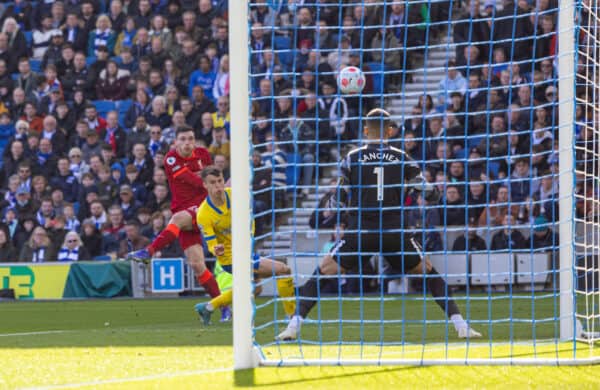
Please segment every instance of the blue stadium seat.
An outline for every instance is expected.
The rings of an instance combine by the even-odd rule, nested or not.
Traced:
[[[125,127],[124,123],[125,121],[125,117],[127,113],[128,110],[132,104],[132,100],[128,99],[129,100],[125,100],[115,101],[118,112],[119,119],[119,123],[124,129]]]
[[[32,41],[32,31],[24,31],[24,34],[27,44],[28,47],[31,47]]]
[[[99,116],[105,117],[108,112],[111,111],[116,110],[116,107],[115,102],[106,100],[98,100],[92,102],[98,112]]]
[[[86,65],[88,66],[92,64],[96,61],[96,57],[86,57]]]
[[[19,73],[12,73],[11,76],[14,82],[15,81],[19,78]]]
[[[493,162],[489,162],[488,165],[490,175],[494,178],[498,178],[498,175],[500,167],[500,163],[496,161],[491,161]]]
[[[30,59],[30,65],[31,71],[38,73],[41,72],[41,60]]]
[[[293,192],[300,181],[301,173],[301,168],[299,164],[303,163],[302,162],[302,156],[298,153],[288,153],[286,156],[287,165],[286,172],[286,183],[288,187],[288,192]]]
[[[289,37],[281,36],[275,36],[274,39],[274,46],[273,44],[275,50],[286,50],[288,51],[277,53],[277,55],[281,63],[287,67],[293,64],[294,56],[294,50],[288,50],[291,49],[291,40]]]
[[[370,72],[368,72],[372,75],[373,81],[373,94],[382,94],[384,90],[384,80],[383,73],[385,70],[383,65],[379,62],[370,62],[366,64],[370,67]]]

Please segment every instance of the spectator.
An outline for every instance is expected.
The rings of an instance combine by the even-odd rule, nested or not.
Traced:
[[[124,219],[129,220],[135,217],[137,210],[142,207],[142,203],[135,198],[131,186],[127,185],[122,185],[119,192],[120,201],[117,202],[123,211]]]
[[[50,42],[44,54],[42,59],[41,66],[44,70],[50,64],[57,66],[62,58],[62,48],[64,41],[62,30],[55,29],[50,32]]]
[[[214,100],[213,95],[213,88],[217,76],[211,69],[211,65],[208,56],[201,56],[198,62],[198,69],[191,73],[189,79],[189,83],[188,92],[189,96],[193,96],[192,91],[195,86],[200,86],[203,90],[206,97],[210,100]]]
[[[86,59],[85,54],[81,52],[77,52],[73,59],[73,66],[71,69],[67,70],[62,80],[63,91],[66,99],[72,99],[76,89],[81,89],[87,93],[90,92],[92,77],[86,66]]]
[[[7,178],[18,172],[18,167],[27,160],[25,153],[25,149],[24,145],[22,141],[17,139],[13,141],[10,145],[10,151],[7,155],[3,157],[3,164],[1,170],[4,183]]]
[[[87,219],[82,222],[81,232],[82,232],[81,238],[83,245],[89,254],[91,260],[98,256],[102,255],[103,242],[103,238],[95,224],[93,220]]]
[[[161,141],[167,145],[172,145],[176,137],[176,132],[177,128],[181,127],[186,126],[185,116],[184,116],[183,112],[179,111],[175,111],[171,118],[171,126],[162,130],[161,135]]]
[[[125,70],[119,69],[117,64],[114,60],[107,61],[106,68],[100,74],[99,82],[96,86],[96,95],[99,100],[122,100],[128,97],[127,87],[129,82],[129,72]]]
[[[166,99],[162,96],[155,96],[152,101],[151,107],[150,111],[146,113],[145,117],[147,122],[151,126],[158,126],[162,128],[166,128],[170,125],[171,120],[170,116],[166,113]]]
[[[117,37],[115,44],[114,53],[120,56],[125,48],[129,49],[131,54],[133,54],[131,50],[136,42],[137,30],[135,26],[135,21],[133,16],[129,15],[130,16],[126,16],[123,29],[116,31],[120,31]]]
[[[229,104],[229,100],[227,96],[221,96],[217,102],[217,111],[212,114],[212,120],[214,127],[219,128],[224,128],[229,135],[230,129],[230,121]]]
[[[12,101],[7,103],[9,108],[11,118],[19,118],[24,115],[25,97],[25,91],[21,88],[18,87],[13,89],[12,96]],[[29,130],[28,123],[24,122],[27,126],[27,131]],[[18,131],[18,126],[16,126],[16,127]]]
[[[213,88],[213,96],[218,102],[221,97],[229,95],[229,87],[230,89],[229,80],[229,59],[228,55],[223,55],[220,61],[218,73],[217,73]]]
[[[25,97],[28,99],[34,99],[34,92],[37,88],[37,74],[31,71],[30,63],[28,58],[24,57],[19,59],[18,64],[18,69],[19,75],[15,83],[15,87],[20,88],[25,92]]]
[[[0,228],[0,263],[9,263],[16,262],[18,254],[10,238],[7,228],[3,227],[4,228]]]
[[[510,214],[506,214],[503,218],[503,229],[493,235],[490,249],[495,251],[506,250],[526,249],[526,242],[521,232],[514,228],[515,221],[513,216]]]
[[[46,231],[43,227],[39,226],[33,229],[30,239],[24,245],[20,253],[18,261],[21,262],[41,262],[56,261],[56,250],[49,238]]]
[[[136,14],[135,19],[136,27],[139,28],[146,28],[146,29],[150,27],[150,23],[152,16],[152,9],[149,0],[140,0],[138,3],[138,8],[137,12],[131,14]]]
[[[146,206],[151,210],[160,210],[162,207],[170,205],[170,198],[168,188],[165,184],[155,184],[154,188],[148,197],[148,201],[146,202]]]
[[[545,216],[542,215],[535,218],[534,225],[533,233],[531,239],[531,244],[534,249],[545,249],[546,251],[550,251],[555,250],[559,243],[559,238],[558,234],[554,232],[550,229],[548,221]]]
[[[63,210],[63,215],[65,219],[65,228],[69,231],[73,231],[80,232],[81,222],[77,218],[73,204],[65,203]]]
[[[65,200],[72,203],[76,201],[78,196],[78,190],[79,184],[77,179],[70,170],[70,166],[69,159],[65,157],[62,157],[57,160],[57,172],[51,175],[50,183],[53,188],[60,188],[65,196]]]
[[[87,55],[90,57],[94,57],[98,56],[98,48],[101,46],[105,46],[108,50],[109,54],[114,52],[114,48],[116,41],[116,35],[112,28],[111,19],[106,15],[100,15],[96,21],[96,29],[89,34],[87,49]]]
[[[275,203],[275,208],[280,208],[285,206],[285,190],[287,183],[287,162],[285,154],[278,146],[278,139],[273,135],[267,135],[266,140],[266,150],[262,155],[262,159],[265,166],[270,168],[272,172],[272,180]]]
[[[32,58],[41,61],[50,43],[52,36],[56,31],[52,26],[52,18],[49,14],[42,17],[41,22],[39,29],[35,29],[32,34],[32,43],[33,47]]]
[[[37,157],[36,162],[34,169],[35,173],[42,175],[45,177],[50,177],[56,172],[57,164],[57,154],[53,152],[53,148],[52,144],[49,139],[45,138],[41,138],[39,145],[39,149],[37,153]]]
[[[487,246],[484,240],[477,234],[478,222],[476,218],[470,218],[467,230],[467,235],[459,235],[454,242],[452,247],[452,251],[458,252],[462,252],[483,251],[487,250]]]
[[[51,112],[55,118],[57,122],[57,127],[60,132],[64,134],[72,133],[76,126],[76,118],[73,112],[68,105],[64,100],[60,100],[56,105],[56,108]]]
[[[529,163],[528,159],[524,158],[520,158],[517,162],[511,176],[510,195],[512,202],[523,202],[529,196],[537,190],[536,182],[532,178],[530,174]]]
[[[133,103],[128,110],[125,116],[124,123],[126,128],[130,129],[136,124],[136,120],[140,117],[146,116],[150,109],[150,102],[148,94],[141,88],[138,88],[136,91]]]
[[[82,147],[81,150],[82,159],[85,161],[89,161],[92,156],[98,156],[101,154],[101,150],[102,144],[100,144],[99,139],[98,133],[94,130],[90,129],[87,134],[86,141]]]
[[[439,209],[440,215],[440,220],[443,225],[452,226],[461,225],[465,225],[466,214],[463,200],[457,187],[453,185],[446,186],[446,197],[439,202],[443,207]]]
[[[90,202],[86,200],[89,205],[89,213],[91,220],[95,226],[98,230],[102,228],[107,221],[107,217],[103,204],[98,200],[93,200]],[[94,191],[98,191],[94,188],[89,188],[88,193]]]
[[[127,253],[141,249],[145,248],[150,244],[150,240],[140,234],[140,226],[138,222],[132,219],[133,220],[129,220],[125,226],[125,238],[120,241],[118,255],[121,259],[125,257]]]
[[[121,0],[112,0],[110,4],[108,16],[110,20],[113,29],[118,32],[122,30],[125,24],[126,14],[123,10],[123,4]]]
[[[74,147],[69,150],[69,160],[70,164],[69,169],[78,180],[81,181],[83,175],[89,172],[89,166],[83,158],[83,153],[81,149],[77,147]],[[97,133],[92,130],[88,130],[87,136],[91,138],[94,136],[97,138]],[[95,133],[92,136],[91,132]]]
[[[133,145],[132,152],[132,158],[129,159],[129,163],[136,167],[138,171],[138,176],[137,180],[145,187],[149,186],[152,180],[153,170],[153,162],[150,156],[148,155],[146,147],[144,143],[137,143]]]
[[[218,127],[213,130],[212,138],[212,142],[208,149],[212,156],[213,155],[220,154],[224,156],[228,159],[230,158],[230,146],[229,141],[227,137],[227,133],[224,128]]]
[[[33,9],[31,3],[25,0],[17,0],[13,2],[6,4],[2,16],[3,23],[7,24],[6,21],[12,19],[13,22],[19,26],[23,26],[26,31],[30,31],[32,28],[31,24],[32,18],[32,13]]]
[[[193,105],[197,112],[201,113],[208,112],[212,113],[216,111],[214,103],[204,95],[204,90],[199,86],[195,86],[192,91],[192,98],[191,100]],[[183,111],[183,104],[182,109]]]
[[[68,12],[66,18],[66,23],[61,29],[66,42],[71,44],[74,51],[78,52],[82,52],[86,51],[88,42],[87,39],[87,31],[81,27],[80,22],[79,15],[75,12]]]
[[[467,86],[467,82],[459,70],[457,70],[455,60],[450,60],[447,64],[447,76],[441,80],[438,87],[440,91],[438,98],[439,104],[443,106],[445,105],[449,105],[450,101],[451,93],[458,92],[462,95],[466,94]]]
[[[20,119],[27,122],[30,130],[30,136],[33,131],[37,136],[39,136],[43,129],[43,121],[42,117],[38,115],[36,105],[32,102],[26,102],[24,106],[24,115]]]
[[[106,165],[102,165],[98,171],[98,179],[97,183],[98,193],[98,198],[103,204],[105,208],[109,207],[112,203],[117,197],[118,191],[118,187],[116,183],[112,180],[111,175],[110,168]]]
[[[57,261],[71,261],[90,260],[92,259],[82,241],[79,235],[75,232],[72,231],[66,234],[64,241],[58,253]]]

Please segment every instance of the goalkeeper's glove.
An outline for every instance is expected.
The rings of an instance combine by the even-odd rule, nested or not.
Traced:
[[[417,192],[422,194],[424,200],[430,203],[438,203],[440,199],[440,195],[438,190],[436,186],[432,184],[426,182],[421,176],[417,176],[407,182],[410,192],[413,193]]]

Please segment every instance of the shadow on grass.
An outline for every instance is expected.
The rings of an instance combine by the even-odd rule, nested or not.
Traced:
[[[339,374],[327,375],[320,375],[313,377],[302,377],[297,379],[287,380],[274,380],[270,382],[264,382],[256,383],[256,370],[272,370],[275,368],[264,368],[241,370],[234,370],[234,385],[237,387],[264,387],[288,385],[292,385],[298,383],[306,384],[310,386],[312,382],[317,382],[334,380],[338,378],[348,378],[360,376],[380,374],[388,374],[404,372],[408,370],[419,369],[419,366],[405,366],[389,368],[383,368],[383,367],[360,370],[350,373],[342,367],[338,365],[341,369]],[[286,367],[281,370],[290,370],[294,368]]]

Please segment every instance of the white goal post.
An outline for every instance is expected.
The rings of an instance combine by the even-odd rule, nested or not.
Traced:
[[[229,32],[231,136],[232,230],[234,267],[233,272],[233,336],[234,370],[253,368],[262,365],[369,365],[373,364],[428,365],[442,364],[451,365],[479,364],[484,365],[538,365],[542,364],[555,365],[592,364],[600,362],[600,357],[559,356],[538,357],[480,358],[400,359],[396,358],[372,360],[366,359],[294,359],[273,361],[265,360],[259,348],[255,346],[253,323],[254,309],[251,261],[253,252],[253,241],[251,236],[252,218],[252,178],[250,148],[251,136],[250,119],[250,51],[249,0],[229,0]],[[576,66],[575,29],[575,0],[560,0],[558,16],[558,58],[560,103],[559,112],[559,199],[560,221],[570,221],[560,225],[560,341],[575,343],[576,316],[575,297],[575,217],[574,174],[575,170],[574,147]]]

